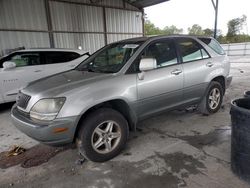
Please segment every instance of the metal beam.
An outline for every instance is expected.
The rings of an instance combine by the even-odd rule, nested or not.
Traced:
[[[106,46],[108,42],[107,39],[107,23],[106,19],[107,21],[106,16],[106,8],[105,7],[101,8],[103,9],[103,23],[104,29],[103,27],[104,31],[104,42]]]
[[[122,7],[111,6],[107,5],[96,4],[95,2],[95,4],[82,2],[78,1],[80,2],[76,2],[67,0],[51,0],[49,1],[59,2],[71,4],[82,5],[96,7],[103,7],[108,8],[121,10],[125,10],[138,12],[141,10],[133,5],[135,8],[135,9],[126,8]],[[134,10],[137,9],[139,10]]]
[[[142,9],[142,8],[154,5],[168,1],[170,0],[126,0],[126,1],[134,6],[140,8],[138,9]]]
[[[40,30],[24,29],[13,29],[15,28],[4,29],[0,28],[0,31],[13,32],[28,32],[49,33],[69,33],[86,34],[105,34],[105,32],[101,31],[102,32],[98,32],[92,31],[94,32],[88,31],[70,31],[56,30],[49,32],[51,31],[45,30]],[[106,32],[106,34],[114,34],[131,35],[143,35],[143,33],[129,32]]]
[[[49,0],[46,0],[44,1],[45,5],[46,17],[48,29],[49,35],[50,47],[53,48],[55,47],[54,38],[52,31],[53,31],[52,24],[50,9],[49,4]]]
[[[218,14],[218,10],[219,0],[211,0],[212,3],[215,11],[215,15],[214,30],[214,37],[216,40],[217,36],[217,26]]]

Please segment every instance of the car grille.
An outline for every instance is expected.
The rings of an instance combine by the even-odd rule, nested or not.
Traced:
[[[28,95],[24,94],[20,92],[17,97],[17,101],[15,102],[17,102],[17,106],[23,109],[26,109],[27,106],[31,97]]]

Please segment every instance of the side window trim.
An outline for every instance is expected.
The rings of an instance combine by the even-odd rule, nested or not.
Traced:
[[[129,68],[127,70],[125,74],[136,74],[141,72],[139,71],[130,72],[133,70],[131,70],[135,63],[137,63],[144,52],[149,46],[155,43],[160,42],[171,41],[175,50],[177,61],[177,63],[175,64],[165,66],[161,67],[157,67],[156,69],[160,69],[169,67],[174,66],[181,64],[180,58],[178,54],[178,51],[176,43],[174,39],[175,38],[166,38],[162,39],[159,39],[152,41],[148,44],[147,45],[140,53],[136,58]]]
[[[178,53],[177,55],[178,55],[180,63],[182,64],[194,62],[203,60],[210,59],[211,57],[211,56],[208,52],[197,40],[190,38],[180,37],[176,37],[175,40],[176,45],[176,49]],[[201,49],[202,49],[207,53],[208,57],[204,58],[203,57],[202,51],[201,53],[202,59],[192,60],[184,62],[183,63],[183,58],[181,53],[180,46],[178,42],[178,39],[189,39],[194,41],[198,44]]]

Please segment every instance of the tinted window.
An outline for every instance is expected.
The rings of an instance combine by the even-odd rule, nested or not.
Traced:
[[[183,63],[197,60],[205,59],[203,58],[207,58],[210,56],[207,53],[198,42],[192,39],[177,39],[177,40],[180,50],[182,58]]]
[[[11,61],[16,63],[16,67],[31,66],[35,65],[39,65],[41,64],[40,55],[38,52],[17,52],[13,54],[12,54],[4,59],[4,63],[6,61]]]
[[[46,52],[42,53],[45,55],[45,62],[46,64],[61,63],[71,61],[79,57],[80,57],[80,55],[74,52]]]
[[[157,63],[157,67],[163,67],[175,64],[177,64],[177,57],[175,47],[173,42],[169,40],[170,41],[163,41],[154,43],[148,46],[144,52],[143,51],[142,57],[151,57],[156,59]]]
[[[224,55],[225,53],[223,49],[220,45],[215,39],[211,38],[199,38],[200,40],[206,44],[217,53],[221,55]]]

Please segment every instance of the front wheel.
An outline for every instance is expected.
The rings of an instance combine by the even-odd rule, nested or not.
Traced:
[[[87,116],[87,118],[83,122],[77,137],[77,144],[80,154],[81,154],[88,159],[95,162],[103,162],[111,159],[119,154],[125,146],[128,136],[128,124],[125,118],[118,112],[112,109],[107,108],[103,108],[95,111]]]
[[[199,106],[199,109],[201,113],[207,115],[215,113],[220,109],[222,104],[223,98],[223,89],[220,83],[215,81],[212,81],[209,86],[206,94],[201,102]]]

